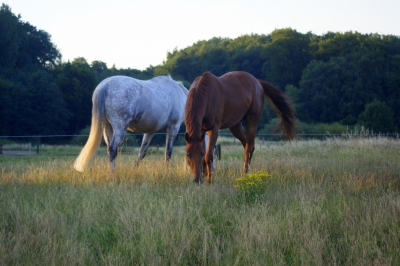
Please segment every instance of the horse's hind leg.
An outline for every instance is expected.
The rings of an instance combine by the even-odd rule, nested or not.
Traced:
[[[165,152],[165,161],[168,162],[172,155],[173,145],[176,137],[179,131],[180,124],[175,124],[168,128],[167,129],[166,141]]]
[[[109,158],[110,156],[110,150],[109,148],[111,144],[113,135],[113,129],[110,123],[107,119],[104,120],[103,137],[105,142],[107,146],[107,151]],[[113,174],[113,170],[115,167],[115,161],[113,165],[112,165],[110,161],[109,164],[110,174]]]
[[[245,152],[244,156],[245,164],[245,172],[248,172],[249,170],[250,165],[253,153],[255,149],[255,139],[257,131],[257,126],[259,118],[259,116],[255,115],[247,115],[245,119],[246,119],[246,132],[245,130],[246,138],[246,144],[244,148]]]
[[[105,118],[104,124],[103,137],[108,148],[111,143],[113,134],[113,130],[111,125],[109,121],[106,119]],[[108,150],[107,148],[107,152],[109,152]]]
[[[248,171],[248,162],[246,159],[246,144],[247,140],[246,135],[242,126],[241,122],[236,125],[230,128],[230,130],[234,136],[238,139],[239,139],[243,146],[244,150],[244,167],[246,174]]]
[[[138,158],[136,162],[136,165],[138,165],[140,161],[141,160],[145,157],[150,143],[155,134],[156,133],[145,133],[143,136],[143,137],[139,153]]]
[[[110,155],[109,148],[111,144],[113,136],[113,129],[110,123],[106,118],[104,122],[103,134],[104,140],[107,146],[107,152],[110,157]],[[110,161],[109,164],[110,176],[117,179],[117,182],[119,182],[118,177],[115,172],[115,159],[112,164]]]
[[[114,131],[113,136],[111,142],[108,147],[108,150],[110,165],[112,169],[115,169],[116,164],[115,162],[118,152],[118,147],[122,144],[125,137],[125,129],[115,129],[114,127]]]
[[[232,134],[242,143],[243,147],[245,147],[246,143],[246,135],[242,126],[240,122],[239,124],[236,125],[230,128],[229,128]]]

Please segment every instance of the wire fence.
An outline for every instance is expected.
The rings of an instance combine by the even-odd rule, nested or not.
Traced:
[[[365,132],[362,131],[358,132],[334,133],[316,133],[310,134],[306,133],[302,134],[297,134],[298,139],[304,139],[315,138],[319,139],[339,137],[347,138],[352,137],[382,137],[399,138],[399,133],[376,133],[365,131]],[[0,140],[15,140],[19,142],[39,142],[43,139],[62,139],[62,138],[70,140],[77,137],[87,138],[90,135],[86,134],[77,134],[73,135],[31,135],[9,136],[0,136]],[[256,137],[259,138],[279,140],[284,140],[284,136],[280,134],[263,134],[256,134]],[[231,133],[221,132],[220,131],[219,136],[231,138],[235,138]],[[125,137],[138,136],[143,136],[143,133],[127,133]],[[178,133],[177,138],[182,137],[186,133]],[[158,132],[160,133],[155,133],[155,135],[166,135],[166,133]]]
[[[55,156],[60,156],[60,154],[55,153],[51,147],[56,147],[61,145],[69,147],[63,149],[62,156],[76,156],[80,151],[82,147],[86,142],[89,135],[27,135],[25,136],[0,136],[0,155],[12,155],[17,156],[30,155]],[[363,131],[337,134],[324,133],[326,134],[298,134],[297,140],[318,140],[335,139],[374,138],[388,138],[399,139],[399,133],[393,134],[374,133],[367,131]],[[141,141],[143,134],[135,133],[127,133],[123,144],[124,148],[124,152],[129,153],[140,147]],[[234,145],[241,143],[230,133],[220,131],[218,141],[220,149],[222,145]],[[266,142],[275,142],[284,141],[284,136],[277,134],[256,134],[256,141],[263,144]],[[155,151],[159,152],[159,148],[162,148],[165,144],[165,137],[166,133],[156,133],[152,141],[151,146]],[[179,133],[175,141],[174,146],[184,146],[186,143],[183,137],[184,133]],[[106,145],[103,141],[102,146]]]

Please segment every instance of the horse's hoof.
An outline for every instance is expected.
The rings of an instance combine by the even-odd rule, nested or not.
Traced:
[[[203,182],[203,180],[198,180],[194,179],[193,182],[194,183],[198,185],[202,184]]]
[[[213,184],[214,183],[212,179],[208,180],[209,185],[210,184]]]

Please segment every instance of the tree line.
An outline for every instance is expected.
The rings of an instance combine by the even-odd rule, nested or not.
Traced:
[[[169,74],[176,80],[181,80],[188,87],[195,78],[206,71],[210,71],[218,76],[230,71],[240,70],[249,72],[258,78],[268,81],[292,97],[295,104],[298,120],[306,124],[336,124],[352,126],[358,125],[370,128],[377,132],[398,132],[400,125],[400,41],[399,36],[372,34],[363,34],[356,32],[337,33],[329,32],[321,36],[310,33],[302,34],[290,28],[276,30],[267,35],[249,34],[234,39],[226,38],[215,38],[199,41],[190,46],[180,50],[176,49],[168,53],[165,61],[156,66],[150,66],[145,70],[110,68],[100,60],[89,63],[84,57],[65,62],[56,45],[52,43],[50,34],[22,20],[21,16],[14,14],[9,6],[2,4],[0,14],[0,136],[11,136],[59,134],[73,135],[90,126],[91,112],[91,96],[96,85],[105,78],[114,75],[124,75],[145,80],[155,76]],[[261,131],[274,117],[274,112],[265,104],[259,128]]]
[[[296,106],[297,116],[300,121],[313,124],[318,123],[336,123],[353,126],[355,125],[364,126],[378,132],[393,132],[399,130],[400,122],[400,40],[398,36],[373,34],[363,34],[356,32],[337,33],[329,32],[321,36],[310,33],[302,34],[290,28],[276,30],[268,35],[245,35],[234,39],[224,38],[216,38],[206,41],[200,41],[182,50],[175,50],[167,54],[167,60],[155,68],[155,72],[161,74],[168,73],[186,80],[192,80],[205,70],[209,70],[219,76],[229,71],[240,70],[252,73],[255,77],[268,81],[292,97]],[[273,113],[264,108],[263,118],[260,127],[264,125],[273,117]]]

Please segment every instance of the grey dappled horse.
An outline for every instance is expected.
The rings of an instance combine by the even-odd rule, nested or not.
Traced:
[[[138,162],[145,157],[148,148],[151,140],[157,131],[164,131],[167,133],[166,137],[165,158],[166,162],[171,156],[173,143],[184,119],[184,108],[188,92],[181,82],[177,82],[168,76],[161,76],[148,80],[144,81],[124,76],[112,76],[102,81],[95,89],[92,98],[93,105],[92,112],[92,119],[90,133],[88,140],[74,164],[75,169],[82,172],[90,159],[100,144],[102,131],[107,147],[111,169],[114,169],[118,148],[122,143],[124,139],[126,130],[134,132],[144,133],[137,161]]]

